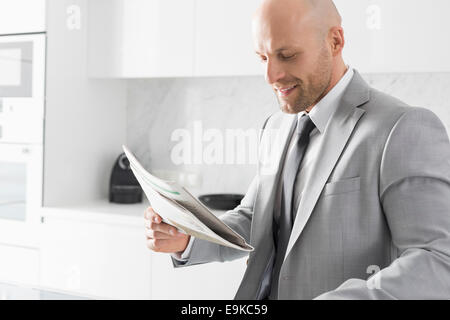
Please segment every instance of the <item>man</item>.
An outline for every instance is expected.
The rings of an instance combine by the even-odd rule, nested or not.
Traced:
[[[265,67],[265,77],[277,95],[281,110],[267,119],[260,140],[259,164],[257,174],[240,205],[220,218],[245,238],[256,249],[250,254],[246,272],[236,295],[240,299],[450,299],[450,144],[444,126],[434,114],[426,109],[409,107],[401,101],[370,88],[356,71],[346,66],[342,58],[344,39],[340,16],[331,0],[266,0],[255,14],[253,27],[257,52]],[[146,213],[148,247],[155,251],[172,253],[174,265],[178,267],[214,261],[226,261],[242,257],[243,252],[175,233],[171,236],[172,227],[161,222],[161,217],[150,208]]]

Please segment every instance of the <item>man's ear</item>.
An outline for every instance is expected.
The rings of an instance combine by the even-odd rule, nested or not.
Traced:
[[[342,27],[332,27],[330,30],[329,35],[329,39],[331,44],[331,48],[333,56],[335,56],[341,53],[344,47],[345,43],[344,32]]]

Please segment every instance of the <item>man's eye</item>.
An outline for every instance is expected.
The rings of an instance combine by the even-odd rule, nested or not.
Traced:
[[[297,54],[294,54],[290,55],[281,55],[281,59],[285,60],[289,60],[295,57],[296,55]]]
[[[260,61],[263,62],[267,61],[267,58],[263,56],[260,56]]]

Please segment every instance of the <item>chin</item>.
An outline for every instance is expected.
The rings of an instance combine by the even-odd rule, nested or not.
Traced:
[[[289,104],[282,104],[281,103],[280,108],[283,113],[290,114],[297,114],[303,111],[305,110],[303,109],[299,110],[299,107],[297,106],[292,106]]]
[[[288,105],[284,104],[280,104],[280,110],[284,113],[289,113],[287,114],[291,113],[290,107]]]
[[[282,105],[284,106],[280,106],[282,107],[280,108],[283,113],[290,114],[297,114],[298,112],[294,110],[289,106],[287,105]]]

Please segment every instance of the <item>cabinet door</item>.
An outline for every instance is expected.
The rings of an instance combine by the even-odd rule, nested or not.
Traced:
[[[0,243],[0,282],[15,283],[31,286],[36,286],[39,282],[39,251],[36,249],[14,246],[2,245]]]
[[[130,78],[193,76],[194,32],[194,0],[93,0],[88,2],[89,8],[89,73],[91,77],[107,77]]]
[[[0,0],[0,34],[13,34],[20,33],[41,32],[45,32],[45,20],[46,0]]]
[[[431,1],[419,0],[334,0],[342,16],[346,42],[344,52],[345,62],[362,72],[435,72],[450,71],[450,42],[447,34],[450,29],[450,20],[446,17],[450,11],[450,0],[435,0]]]
[[[41,285],[47,288],[71,292],[77,295],[113,299],[151,299],[151,276],[150,255],[145,246],[145,239],[142,227],[100,224],[95,222],[68,220],[53,218],[46,218],[42,231],[41,244]]]
[[[257,75],[263,75],[263,69],[255,53],[254,44],[252,34],[252,16],[262,0],[196,0],[195,67],[195,76],[202,76]]]
[[[205,300],[217,299],[222,300],[228,300],[233,299],[237,291],[246,269],[246,258],[240,259],[232,262],[218,263],[218,262],[192,266],[178,268],[174,268],[169,254],[152,253],[152,299],[190,299],[194,300],[198,299]]]

